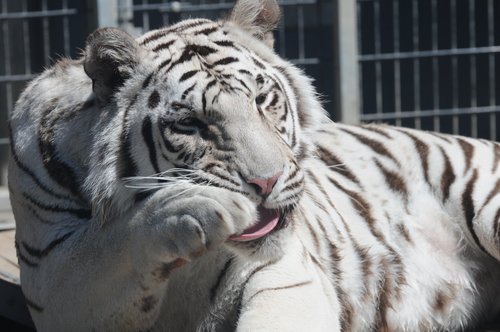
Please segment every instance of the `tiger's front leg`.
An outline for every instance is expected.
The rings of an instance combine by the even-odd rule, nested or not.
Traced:
[[[74,234],[62,245],[57,247],[39,263],[39,267],[22,287],[30,302],[32,315],[39,331],[140,331],[152,328],[158,316],[170,275],[177,268],[207,250],[215,248],[232,235],[240,232],[255,220],[255,206],[242,195],[215,187],[206,187],[202,191],[166,188],[159,190],[137,205],[120,220],[111,220],[101,227],[91,223],[89,227]]]

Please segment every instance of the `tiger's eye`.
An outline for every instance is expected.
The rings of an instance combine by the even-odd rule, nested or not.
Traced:
[[[256,104],[259,105],[263,103],[266,99],[266,95],[259,95],[255,100]]]

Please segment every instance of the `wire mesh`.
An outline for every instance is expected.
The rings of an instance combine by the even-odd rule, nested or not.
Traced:
[[[500,24],[495,24],[500,18],[500,4],[492,0],[415,0],[408,1],[387,0],[358,0],[359,57],[362,104],[360,119],[366,122],[383,122],[417,128],[496,140],[500,107],[497,96],[500,92],[496,83],[500,74],[497,63],[500,59]]]

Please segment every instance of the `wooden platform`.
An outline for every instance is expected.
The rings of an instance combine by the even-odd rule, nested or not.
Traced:
[[[8,191],[6,187],[0,187],[0,278],[14,283],[19,284],[19,268],[14,245],[15,229],[15,224],[14,217],[12,213],[10,203]]]
[[[19,267],[17,259],[15,250],[14,243],[15,230],[10,230],[6,231],[0,231],[0,278],[14,283],[19,284]]]

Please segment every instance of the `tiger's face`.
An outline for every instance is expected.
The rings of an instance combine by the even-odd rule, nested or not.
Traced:
[[[309,114],[300,114],[301,100],[293,79],[298,71],[278,57],[269,46],[269,38],[255,38],[231,20],[217,22],[197,19],[184,21],[169,27],[149,32],[136,40],[114,29],[99,30],[89,38],[85,70],[93,80],[95,94],[103,107],[117,108],[101,138],[104,141],[118,137],[119,145],[115,146],[116,166],[120,179],[130,191],[135,191],[135,200],[140,199],[144,190],[179,183],[191,183],[194,187],[215,186],[245,195],[254,205],[261,219],[242,234],[236,234],[227,241],[240,248],[255,247],[255,242],[268,242],[274,236],[279,236],[277,230],[285,228],[303,192],[303,175],[298,164],[308,153],[308,142],[303,137]],[[99,77],[105,71],[110,72],[104,77]]]

